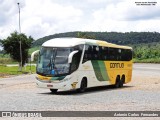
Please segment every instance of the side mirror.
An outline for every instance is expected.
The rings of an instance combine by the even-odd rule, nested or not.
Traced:
[[[34,51],[31,55],[31,61],[34,61],[34,56],[37,54],[39,54],[40,50],[38,50]]]
[[[77,53],[79,51],[77,50],[72,52],[71,52],[68,57],[68,63],[71,63],[72,61],[73,55]]]

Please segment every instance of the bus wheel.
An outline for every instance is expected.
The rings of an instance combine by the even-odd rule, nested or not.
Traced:
[[[81,82],[81,85],[79,89],[78,88],[78,92],[82,92],[80,93],[84,92],[87,87],[87,81],[84,77]]]
[[[122,77],[120,81],[119,87],[123,87],[123,85],[125,82],[125,76],[123,74]]]
[[[53,93],[57,93],[58,89],[51,89],[49,90]]]
[[[114,88],[119,88],[120,86],[120,81],[121,83],[120,78],[120,76],[117,76],[116,78],[116,82],[114,86],[116,87]]]

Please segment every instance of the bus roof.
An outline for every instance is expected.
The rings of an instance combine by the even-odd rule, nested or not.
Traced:
[[[43,47],[72,47],[77,45],[84,44],[95,45],[108,47],[119,48],[128,49],[132,49],[131,47],[118,45],[106,42],[107,41],[95,40],[91,39],[75,38],[57,38],[49,40],[42,44]]]

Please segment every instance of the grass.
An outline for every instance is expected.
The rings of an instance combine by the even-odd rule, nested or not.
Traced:
[[[18,75],[22,74],[35,73],[36,71],[36,67],[35,66],[31,66],[31,70],[30,71],[30,66],[26,66],[26,69],[24,66],[21,73],[21,71],[19,71],[19,67],[17,66],[8,67],[5,65],[0,65],[0,78],[3,77],[9,76],[12,75]]]
[[[160,63],[160,58],[150,58],[148,59],[133,59],[134,63]]]

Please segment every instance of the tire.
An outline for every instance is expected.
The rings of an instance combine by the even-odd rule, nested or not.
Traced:
[[[87,87],[87,80],[83,78],[81,82],[80,89],[79,87],[78,92],[82,93],[85,92],[85,91]]]
[[[120,78],[118,75],[116,78],[116,82],[114,86],[115,88],[119,88],[121,83]]]
[[[57,93],[58,89],[51,89],[49,90],[53,93]]]
[[[123,81],[121,80],[120,79],[119,88],[123,87]]]
[[[123,85],[125,82],[125,76],[123,75],[120,81],[119,87],[123,87]]]

